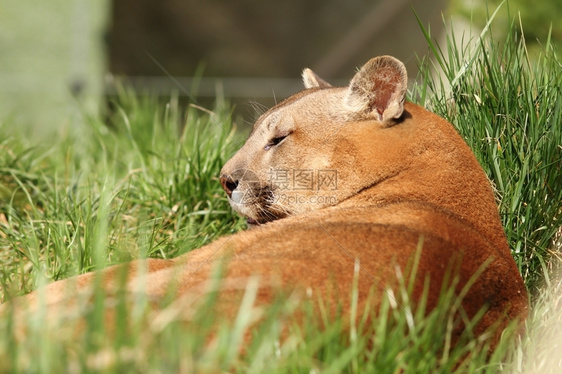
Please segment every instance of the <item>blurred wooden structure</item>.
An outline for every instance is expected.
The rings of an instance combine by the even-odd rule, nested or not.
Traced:
[[[442,12],[446,6],[445,0],[377,0],[372,2],[341,0],[289,0],[281,2],[268,0],[258,2],[247,0],[220,1],[172,0],[157,2],[149,0],[114,0],[112,11],[112,24],[109,41],[109,67],[112,74],[128,76],[136,87],[165,93],[182,81],[188,89],[193,81],[189,78],[202,72],[204,79],[198,82],[198,95],[213,97],[222,90],[227,97],[245,97],[258,100],[285,97],[300,88],[299,77],[303,67],[310,67],[327,80],[339,82],[352,76],[355,68],[373,56],[387,54],[393,55],[405,62],[411,77],[417,73],[417,56],[423,56],[427,51],[427,46],[415,16],[414,10],[425,25],[430,25],[436,37],[442,29]],[[175,83],[166,74],[178,78]]]

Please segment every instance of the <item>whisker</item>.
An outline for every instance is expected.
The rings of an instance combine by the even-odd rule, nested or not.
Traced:
[[[257,116],[258,117],[264,114],[268,109],[268,107],[263,104],[260,103],[255,101],[249,101],[249,103],[252,108]]]

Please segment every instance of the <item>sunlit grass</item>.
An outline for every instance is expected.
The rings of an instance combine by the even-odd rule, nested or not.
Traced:
[[[0,221],[2,266],[0,276],[3,286],[0,300],[6,299],[8,290],[20,294],[34,289],[42,278],[51,281],[93,270],[97,260],[101,266],[141,257],[173,257],[209,242],[218,236],[241,229],[241,220],[233,215],[220,186],[218,175],[220,168],[241,143],[226,111],[209,115],[196,108],[180,109],[175,100],[163,106],[152,98],[123,94],[117,108],[110,119],[103,123],[100,118],[91,118],[87,134],[65,135],[60,139],[50,139],[34,147],[26,146],[27,139],[11,135],[9,128],[3,129],[0,173],[1,189]]]
[[[499,205],[501,218],[516,261],[528,285],[533,288],[542,277],[542,269],[549,256],[553,236],[562,224],[562,61],[551,45],[547,44],[543,53],[535,61],[529,58],[524,42],[519,36],[518,24],[514,22],[506,40],[496,40],[488,31],[483,39],[467,42],[468,36],[449,33],[446,46],[440,48],[426,31],[429,46],[437,63],[426,62],[420,73],[423,82],[414,88],[414,93],[431,109],[453,123],[472,149],[494,186]],[[433,79],[435,71],[442,72],[441,79]]]

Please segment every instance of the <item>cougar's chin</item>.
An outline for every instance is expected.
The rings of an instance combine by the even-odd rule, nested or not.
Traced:
[[[233,191],[229,199],[229,202],[232,208],[239,214],[245,217],[249,227],[253,227],[284,218],[288,215],[287,212],[280,210],[275,203],[273,191],[270,187],[265,187],[255,190],[256,189],[238,190]]]
[[[288,215],[285,214],[281,215],[276,213],[271,210],[258,205],[248,206],[240,206],[240,205],[231,203],[231,205],[236,212],[246,218],[246,222],[249,227],[255,227],[261,225],[284,218]]]

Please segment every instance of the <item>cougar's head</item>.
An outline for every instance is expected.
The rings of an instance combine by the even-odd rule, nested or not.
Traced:
[[[366,172],[368,160],[364,150],[378,146],[376,131],[383,131],[396,123],[402,115],[407,82],[406,70],[401,62],[391,57],[385,56],[372,59],[359,70],[347,87],[332,87],[309,69],[303,71],[305,90],[294,95],[269,110],[258,119],[246,143],[223,167],[220,178],[231,205],[237,212],[247,217],[250,224],[260,224],[293,215],[338,204],[385,175],[389,171]]]

